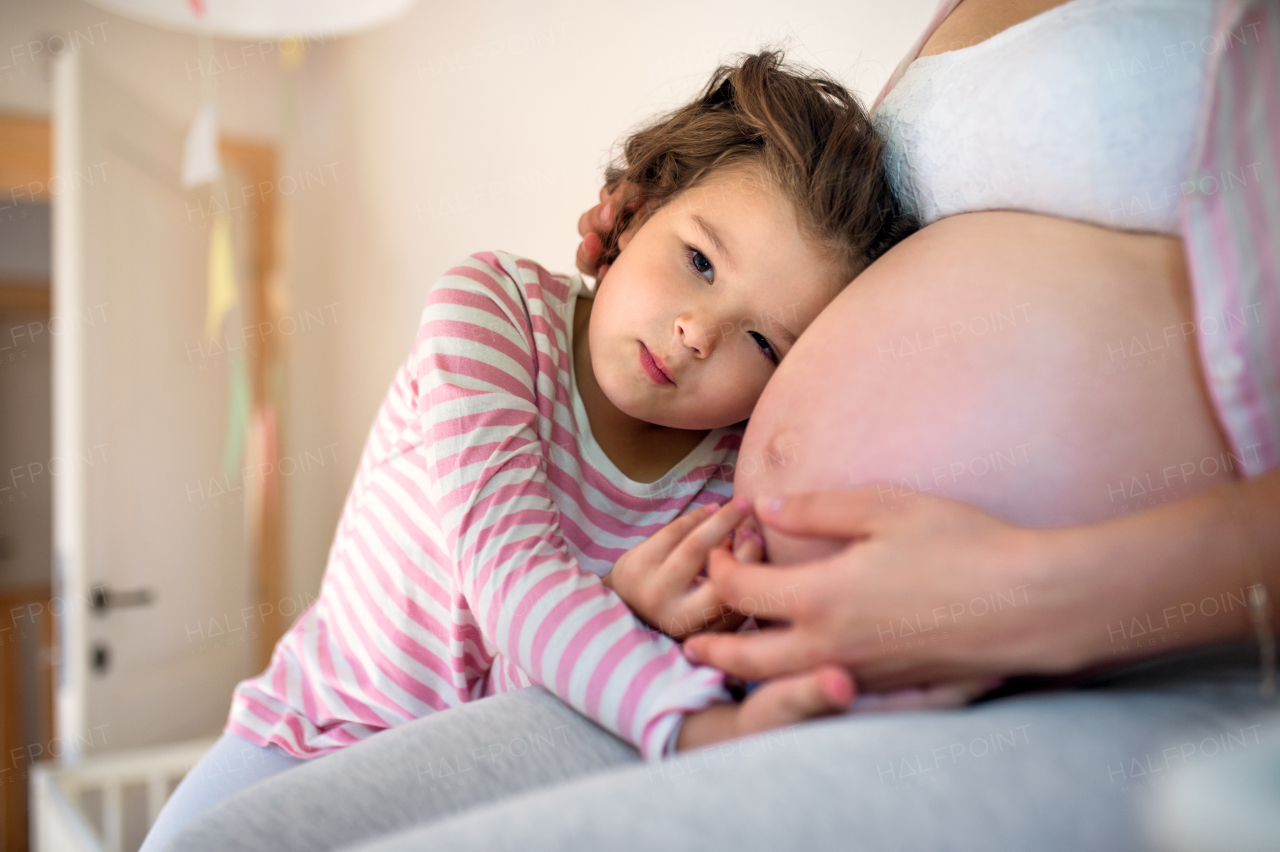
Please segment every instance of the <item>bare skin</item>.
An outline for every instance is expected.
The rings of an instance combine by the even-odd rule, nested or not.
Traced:
[[[734,483],[741,497],[829,490],[881,482],[886,502],[914,491],[965,500],[1019,525],[1060,526],[1097,521],[1194,494],[1235,478],[1228,449],[1214,418],[1199,369],[1192,309],[1179,239],[1132,234],[1041,216],[1005,211],[950,216],[908,238],[871,267],[833,302],[803,336],[760,400],[744,440]],[[786,564],[828,555],[837,544],[793,539],[768,529],[766,549],[774,563]]]
[[[930,56],[974,45],[991,37],[1012,26],[1067,2],[1069,0],[968,0],[955,8],[942,23],[922,48],[920,56]]]
[[[1029,214],[981,213],[952,217],[921,231],[874,264],[819,317],[761,399],[744,440],[735,487],[744,496],[833,492],[795,497],[795,508],[761,512],[772,561],[803,566],[768,576],[723,556],[713,560],[712,579],[731,605],[744,599],[785,601],[770,616],[797,624],[770,637],[696,637],[687,645],[697,659],[755,678],[838,658],[856,672],[863,689],[893,689],[944,682],[959,672],[984,676],[1030,671],[1057,672],[1249,633],[1245,606],[1211,619],[1183,620],[1152,644],[1117,646],[1110,627],[1193,600],[1232,593],[1242,600],[1252,580],[1244,566],[1252,541],[1273,575],[1278,537],[1265,531],[1278,506],[1273,474],[1241,486],[1207,399],[1190,330],[1192,319],[1178,240],[1129,234]],[[955,618],[950,604],[1000,594],[1010,603],[998,619]],[[886,643],[884,638],[921,613],[944,641]],[[803,628],[806,598],[835,620],[818,637]],[[1226,487],[1241,492],[1238,522],[1219,493]],[[985,334],[974,334],[974,316],[992,322]],[[954,338],[948,316],[966,323]],[[1149,353],[1133,355],[1135,336]]]

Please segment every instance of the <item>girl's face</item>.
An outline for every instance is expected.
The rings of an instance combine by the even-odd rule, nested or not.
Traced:
[[[801,234],[792,205],[748,167],[719,171],[662,206],[635,232],[601,282],[589,319],[589,354],[597,383],[617,409],[636,419],[673,428],[701,430],[726,426],[747,419],[770,377],[795,340],[846,282],[846,273]]]

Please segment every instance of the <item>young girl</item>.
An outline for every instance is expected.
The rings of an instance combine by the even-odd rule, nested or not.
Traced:
[[[333,543],[320,597],[282,638],[265,673],[236,687],[227,732],[261,746],[275,745],[298,757],[319,756],[411,719],[498,692],[540,684],[653,759],[674,753],[683,720],[729,700],[720,671],[688,664],[674,641],[647,628],[618,597],[620,593],[653,625],[677,636],[716,622],[710,586],[691,586],[709,551],[747,514],[741,506],[706,512],[729,495],[740,431],[771,374],[807,324],[868,262],[907,232],[881,173],[881,145],[856,100],[835,82],[783,68],[779,54],[762,54],[718,71],[697,100],[630,137],[607,180],[637,183],[648,203],[624,214],[608,249],[611,264],[593,295],[579,277],[555,276],[530,260],[499,252],[475,254],[432,286],[416,339],[375,420]],[[733,708],[725,707],[705,735],[679,740],[688,747],[731,734]],[[611,590],[601,580],[624,557],[638,581]],[[654,536],[694,506],[702,511]]]
[[[891,197],[881,166],[882,146],[855,97],[831,80],[785,68],[778,54],[764,53],[720,69],[696,100],[629,137],[607,180],[637,184],[646,202],[627,207],[605,245],[610,265],[592,294],[580,276],[556,276],[532,261],[501,252],[476,254],[445,274],[430,290],[418,335],[374,422],[333,543],[320,597],[278,643],[267,671],[237,686],[223,742],[278,749],[298,759],[324,755],[406,721],[499,692],[540,684],[649,758],[841,708],[852,697],[848,680],[830,673],[829,694],[807,703],[767,684],[740,705],[732,703],[720,671],[688,663],[672,636],[721,625],[719,602],[696,577],[708,554],[748,514],[744,506],[727,505],[735,463],[774,464],[777,460],[736,460],[741,425],[796,337],[846,283],[911,228]],[[269,773],[291,762],[271,749]]]

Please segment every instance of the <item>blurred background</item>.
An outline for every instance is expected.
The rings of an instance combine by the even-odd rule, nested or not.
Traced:
[[[228,3],[217,0],[7,0],[0,8],[0,696],[0,839],[5,849],[135,849],[164,798],[223,725],[234,683],[262,669],[277,638],[317,596],[330,542],[370,421],[413,337],[426,290],[437,276],[471,251],[500,248],[529,256],[555,270],[573,272],[577,218],[594,203],[615,142],[632,126],[689,98],[729,54],[774,46],[843,80],[870,102],[933,12],[934,0],[775,3],[661,0],[629,8],[583,2],[442,4],[423,0]]]

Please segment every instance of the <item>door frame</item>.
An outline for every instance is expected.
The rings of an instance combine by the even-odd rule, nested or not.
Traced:
[[[29,835],[28,810],[28,785],[22,779],[30,774],[32,760],[49,750],[54,737],[53,636],[49,583],[0,589],[0,662],[0,781],[0,843],[7,849],[27,849]],[[47,201],[50,170],[50,130],[48,120],[0,115],[0,184],[6,197],[0,197],[0,213],[15,205],[20,192],[23,198],[36,191],[33,201]],[[8,316],[38,317],[47,326],[51,300],[48,278],[17,280],[0,276],[0,324]],[[38,743],[25,743],[22,694],[23,678],[22,643],[12,641],[25,627],[37,627],[36,676],[39,692],[36,725]]]
[[[19,202],[45,202],[58,205],[52,170],[54,137],[50,118],[0,114],[0,211]],[[250,201],[256,210],[248,229],[247,264],[250,274],[242,292],[255,317],[278,324],[271,298],[270,277],[275,273],[278,260],[278,218],[274,192],[257,192]],[[260,602],[278,602],[286,596],[284,570],[282,488],[266,489],[251,554],[251,568]],[[276,184],[278,159],[276,147],[267,141],[223,136],[218,144],[223,162],[251,180],[256,187]],[[57,299],[49,280],[17,282],[0,277],[0,313],[42,313],[47,317],[54,311]],[[255,406],[268,400],[268,369],[282,356],[275,335],[258,336],[246,342],[251,392]],[[278,605],[272,607],[258,633],[254,657],[259,671],[268,663],[275,644],[288,627]],[[55,647],[50,660],[48,719],[41,720],[42,730],[54,731],[54,702],[52,696],[61,649]],[[51,612],[51,587],[24,590],[24,599],[42,594],[46,612]],[[4,689],[4,715],[20,706],[15,690]],[[25,805],[26,785],[6,785],[5,796],[20,792]],[[56,730],[56,735],[76,743],[78,731]],[[23,744],[3,742],[4,752]],[[80,714],[59,715],[64,721]],[[53,636],[63,636],[62,631],[55,626]]]

